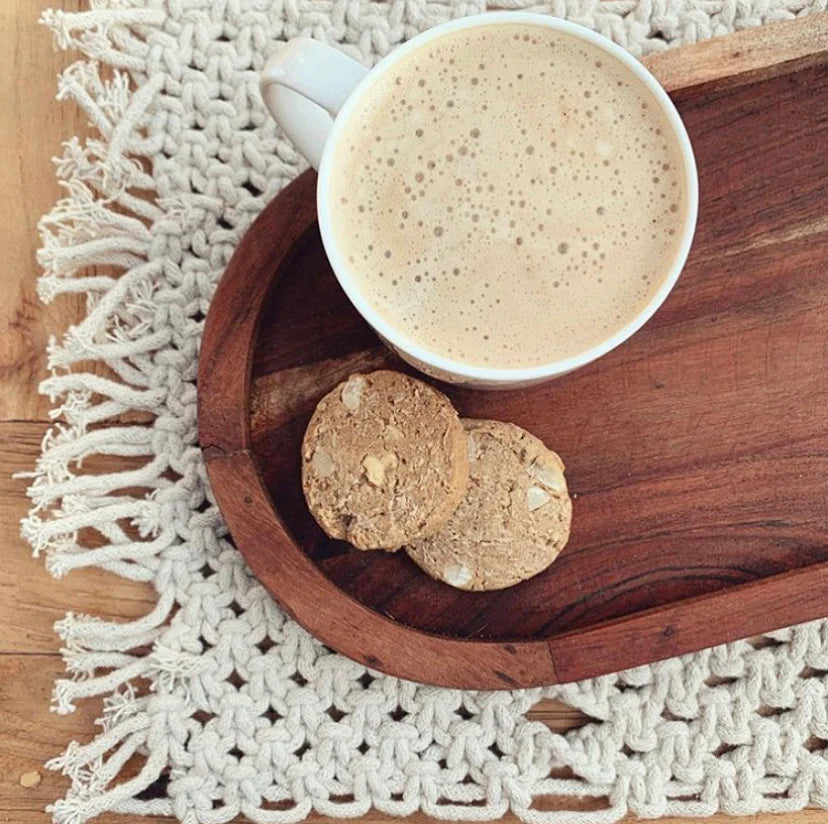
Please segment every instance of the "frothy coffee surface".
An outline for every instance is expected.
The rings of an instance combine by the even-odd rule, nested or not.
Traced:
[[[333,232],[362,294],[387,321],[432,352],[468,363],[502,368],[538,365],[583,352],[627,324],[657,290],[675,256],[685,212],[682,158],[669,124],[651,94],[624,65],[589,44],[542,26],[502,24],[449,33],[408,55],[378,79],[352,115],[332,160]]]

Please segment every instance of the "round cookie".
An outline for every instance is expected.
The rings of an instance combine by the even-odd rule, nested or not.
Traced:
[[[394,371],[378,371],[368,374],[353,374],[320,401],[307,427],[302,446],[302,485],[311,513],[328,536],[346,540],[359,549],[379,549],[394,550],[411,541],[432,535],[447,521],[465,495],[469,477],[467,440],[464,428],[449,400],[441,393],[418,380]]]
[[[468,436],[470,482],[466,496],[445,526],[435,536],[413,542],[405,548],[408,554],[428,575],[456,587],[467,590],[492,590],[510,587],[539,573],[552,563],[569,539],[572,506],[564,477],[564,464],[556,453],[550,450],[537,438],[516,425],[493,421],[463,420]]]

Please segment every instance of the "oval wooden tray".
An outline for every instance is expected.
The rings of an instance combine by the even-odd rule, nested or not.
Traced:
[[[825,536],[828,487],[828,387],[825,358],[828,333],[828,234],[825,223],[828,158],[826,28],[824,16],[805,30],[801,20],[662,55],[651,62],[679,105],[698,153],[702,199],[696,244],[677,289],[653,320],[627,344],[581,371],[532,390],[486,393],[444,387],[464,416],[509,419],[531,430],[563,455],[575,500],[572,538],[557,562],[545,573],[512,589],[491,593],[464,593],[429,579],[403,554],[361,553],[324,536],[306,510],[299,482],[299,443],[317,399],[352,372],[385,366],[406,369],[377,339],[344,297],[327,264],[315,224],[314,173],[304,173],[265,209],[241,242],[217,291],[206,324],[199,370],[199,429],[210,480],[233,537],[255,574],[290,614],[323,642],[373,668],[418,681],[468,688],[522,687],[592,676],[817,617],[828,612],[828,547]]]

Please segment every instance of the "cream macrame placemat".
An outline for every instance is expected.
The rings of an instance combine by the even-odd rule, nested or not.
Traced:
[[[52,807],[56,821],[79,824],[106,810],[174,815],[186,822],[227,822],[239,813],[258,823],[298,821],[313,810],[335,816],[359,816],[372,807],[402,816],[420,809],[442,819],[494,819],[511,810],[527,822],[612,822],[630,811],[641,816],[747,813],[828,804],[828,621],[775,633],[759,645],[743,642],[581,683],[520,692],[476,693],[430,688],[373,673],[323,647],[283,614],[250,574],[232,545],[210,494],[196,439],[196,363],[204,316],[222,271],[243,231],[262,208],[301,169],[301,161],[262,110],[257,74],[282,41],[297,34],[319,38],[370,64],[406,38],[448,18],[484,11],[482,0],[392,0],[96,0],[88,12],[44,14],[60,45],[82,54],[59,80],[59,97],[81,105],[100,134],[90,140],[69,139],[56,168],[67,194],[42,221],[40,296],[47,301],[69,291],[88,295],[88,317],[49,347],[50,376],[42,386],[57,406],[29,492],[35,506],[22,531],[56,576],[91,564],[156,587],[158,606],[144,618],[127,624],[74,613],[57,624],[70,677],[57,683],[53,705],[65,714],[80,697],[103,696],[102,731],[88,744],[73,743],[53,764],[72,778],[71,790]],[[826,0],[560,0],[538,4],[506,0],[505,5],[552,13],[594,28],[639,54],[821,9]],[[562,698],[595,721],[562,737],[524,714],[542,696]],[[532,800],[544,794],[607,797],[604,812],[540,812]],[[140,467],[104,475],[81,472],[80,460],[95,453],[127,457]],[[146,759],[138,776],[119,782],[121,767],[136,752]],[[95,530],[102,546],[83,549],[77,535]],[[152,417],[151,425],[128,424],[136,411]],[[89,361],[103,361],[108,369],[86,370]]]

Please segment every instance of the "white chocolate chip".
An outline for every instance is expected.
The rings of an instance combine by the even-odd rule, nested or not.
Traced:
[[[535,461],[530,466],[528,470],[530,475],[545,487],[556,494],[560,494],[564,492],[565,488],[565,482],[563,473],[559,466],[552,464],[546,464]]]
[[[343,387],[341,393],[341,399],[344,406],[351,412],[355,412],[359,409],[361,401],[361,397],[365,384],[364,376],[356,375],[349,378]]]
[[[375,487],[379,487],[384,484],[386,472],[393,469],[397,466],[397,458],[395,454],[388,453],[379,458],[377,456],[369,454],[363,459],[363,465],[368,482]]]
[[[444,582],[454,587],[463,588],[471,582],[473,576],[471,571],[465,565],[459,564],[446,567],[443,572],[443,578]]]
[[[334,468],[333,460],[328,453],[321,449],[317,448],[314,453],[311,462],[311,466],[315,474],[320,477],[329,477],[333,474]]]
[[[538,486],[530,486],[527,492],[527,504],[530,511],[534,511],[546,505],[551,499],[547,491]]]
[[[382,486],[384,479],[384,470],[382,464],[378,458],[372,455],[367,455],[363,461],[363,465],[368,482],[376,487]]]
[[[468,457],[469,461],[473,461],[478,458],[480,453],[479,449],[479,445],[473,435],[469,434],[467,439],[467,443]]]

